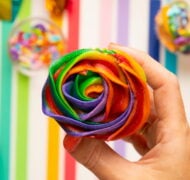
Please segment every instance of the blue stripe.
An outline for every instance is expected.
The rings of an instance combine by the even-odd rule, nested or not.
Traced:
[[[155,27],[155,17],[160,7],[160,0],[150,0],[149,13],[150,11],[149,20],[149,47],[148,52],[155,60],[159,61],[159,58],[160,44],[156,34]]]
[[[177,74],[177,69],[178,65],[177,56],[173,53],[169,51],[166,49],[165,50],[165,66],[167,69],[175,74]]]

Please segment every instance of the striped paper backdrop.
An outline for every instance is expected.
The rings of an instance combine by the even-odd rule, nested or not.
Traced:
[[[42,114],[41,107],[41,90],[47,75],[46,70],[33,77],[26,77],[17,72],[10,62],[7,52],[7,41],[13,22],[0,22],[0,118],[0,180],[43,180],[96,180],[97,178],[82,166],[74,161],[65,151],[62,144],[64,133],[53,120],[48,118]],[[106,47],[109,42],[116,42],[120,44],[137,48],[147,52],[168,69],[177,75],[179,79],[188,119],[190,118],[190,58],[186,55],[175,55],[167,51],[164,47],[160,45],[155,33],[154,16],[162,4],[170,2],[166,0],[161,1],[157,0],[71,0],[71,3],[63,16],[61,27],[65,36],[68,41],[68,52],[80,48],[87,48]],[[45,8],[45,0],[23,0],[22,6],[16,20],[21,20],[29,16],[49,17],[48,13]],[[134,150],[132,146],[121,141],[109,142],[110,146],[114,148],[120,155],[126,157],[131,160],[136,160],[140,157]]]

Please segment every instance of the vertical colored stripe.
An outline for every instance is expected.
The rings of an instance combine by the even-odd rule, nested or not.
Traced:
[[[60,127],[54,119],[50,118],[48,118],[48,135],[47,158],[47,180],[58,180],[59,178],[59,167],[60,163],[59,160],[61,161],[59,156],[60,152],[59,150],[60,148]],[[62,29],[63,22],[63,18],[61,14],[60,16],[52,15],[48,10],[48,4],[46,4],[50,1],[46,0],[45,3],[46,7],[46,11],[47,10],[51,20],[58,25],[59,28]]]
[[[68,42],[67,44],[68,48],[68,52],[72,51],[78,48],[79,42],[79,12],[80,6],[79,8],[80,2],[80,0],[74,0],[76,1],[71,1],[68,5]]]
[[[190,124],[190,95],[189,91],[190,87],[190,75],[189,77],[190,64],[189,55],[179,54],[178,55],[178,72],[177,70],[178,79],[180,83],[180,87],[182,94],[182,96],[184,101],[184,105],[187,116],[187,118]]]
[[[17,100],[16,98],[17,104],[17,109],[16,136],[16,163],[15,168],[16,166],[15,179],[18,180],[26,180],[27,178],[27,149],[28,129],[28,113],[29,107],[28,109],[29,93],[29,77],[27,77],[23,75],[18,72],[17,75]],[[21,6],[20,11],[18,15],[19,20],[26,18],[29,16],[30,10],[30,1],[24,0]]]
[[[18,74],[17,85],[17,126],[16,130],[17,134],[16,145],[16,180],[26,180],[27,178],[27,150],[28,124],[28,101],[29,97],[28,96],[29,86],[29,82],[28,77],[25,76],[21,74]]]
[[[0,101],[1,106],[0,113],[0,175],[2,180],[8,180],[9,178],[9,172],[10,164],[9,166],[10,156],[10,134],[11,114],[11,89],[12,89],[11,85],[12,81],[11,78],[12,72],[11,63],[7,51],[8,53],[7,46],[7,42],[10,30],[12,26],[12,24],[8,22],[3,22],[2,25],[2,50],[1,69],[0,80],[1,86],[0,84],[1,92],[0,97],[1,103]]]
[[[129,40],[129,46],[132,47],[148,52],[148,41],[149,35],[148,31],[149,23],[149,0],[145,1],[134,0],[130,0],[130,12],[129,31],[129,36],[128,34]],[[127,147],[126,158],[131,161],[137,161],[141,158],[139,154],[134,149],[133,144],[132,146],[129,142],[127,145]],[[138,8],[137,6],[138,4]]]
[[[68,41],[67,46],[68,44],[68,52],[72,51],[78,48],[79,44],[79,12],[80,6],[79,8],[80,2],[80,0],[76,0],[71,2],[68,5]],[[75,180],[76,174],[76,161],[72,158],[70,154],[66,152],[65,157],[65,166],[64,179],[67,180]]]
[[[48,128],[49,123],[48,118],[42,113],[41,106],[41,95],[42,87],[47,77],[47,70],[45,69],[40,69],[40,71],[34,76],[30,77],[29,101],[28,108],[29,108],[28,121],[28,130],[27,137],[28,135],[27,147],[28,149],[27,154],[28,152],[27,161],[27,180],[47,180],[48,178],[48,173],[51,173],[48,169],[49,163],[48,155],[49,151],[49,146],[51,146],[50,142],[49,144],[48,134],[49,126]],[[46,9],[45,8],[45,4],[44,0],[36,1],[37,0],[32,0],[31,3],[30,10],[31,8],[30,17],[41,17],[48,18],[48,13]],[[51,164],[51,166],[57,168],[56,164]],[[51,153],[49,153],[57,159],[57,156]],[[51,171],[52,169],[53,168],[49,168]],[[53,148],[55,147],[50,147]]]
[[[179,73],[177,71],[178,67],[177,69],[178,65],[178,60],[176,54],[173,53],[169,51],[165,48],[164,49],[164,65],[167,69],[175,74]],[[171,0],[163,0],[162,3],[165,4],[170,3],[173,1]]]
[[[12,19],[13,21],[16,17],[19,10],[20,6],[22,2],[22,0],[12,0]]]
[[[117,43],[121,44],[126,46],[128,43],[128,33],[129,15],[129,0],[119,0],[118,3],[118,15],[117,22],[118,20],[117,39]],[[125,156],[125,143],[121,140],[117,140],[114,145],[114,149],[122,156]]]
[[[79,20],[80,24],[79,33],[79,43],[78,48],[91,47],[99,47],[100,43],[100,19],[101,17],[99,11],[100,13],[101,0],[94,1],[90,1],[90,3],[89,4],[89,0],[81,0],[80,3],[80,10],[79,8],[80,13]],[[88,12],[88,16],[87,14]]]
[[[177,74],[177,69],[178,65],[177,56],[173,53],[167,50],[165,50],[165,64],[164,64],[167,69],[175,74]]]
[[[130,47],[134,47],[143,51],[148,52],[148,41],[149,35],[148,31],[149,23],[149,1],[146,1],[146,4],[144,1],[134,0],[130,0],[130,19],[128,27],[129,28],[129,32],[128,39],[129,37],[128,43]],[[137,9],[137,3],[139,8],[140,6],[140,11],[138,10]]]
[[[105,0],[101,2],[100,11],[100,21],[99,19],[100,23],[100,43],[102,47],[106,47],[110,41],[111,39],[113,29],[112,28],[113,18],[112,14],[113,10],[113,0],[109,1],[111,0]],[[108,5],[109,3],[109,7]]]
[[[22,0],[22,2],[21,6],[19,10],[19,12],[17,16],[18,19],[21,20],[27,18],[30,14],[31,0]]]
[[[149,13],[150,11],[149,18],[149,51],[148,51],[151,56],[156,60],[159,61],[159,58],[160,44],[156,34],[155,27],[155,16],[157,13],[160,7],[160,1],[162,0],[150,0]]]
[[[129,2],[131,1],[127,0],[119,0],[118,3],[118,17],[117,22],[118,20],[117,38],[117,42],[122,45],[127,45],[128,43],[128,31],[129,27],[128,29],[129,19]]]
[[[58,125],[56,121],[53,119],[49,118],[48,131],[48,148],[47,167],[47,180],[58,180],[59,161],[58,158],[59,160],[59,130],[60,130]]]

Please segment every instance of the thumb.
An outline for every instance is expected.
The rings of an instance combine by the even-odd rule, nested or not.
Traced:
[[[114,151],[104,142],[100,140],[89,138],[80,138],[67,135],[66,136],[64,140],[64,146],[67,151],[80,163],[93,172],[98,178],[103,179],[121,179],[119,178],[123,173],[124,171],[126,175],[126,164],[130,166],[131,164],[130,162],[124,159],[120,156]]]

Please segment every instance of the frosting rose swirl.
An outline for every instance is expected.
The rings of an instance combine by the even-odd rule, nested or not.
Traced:
[[[155,19],[156,24],[156,28],[157,34],[162,44],[172,52],[180,52],[186,54],[190,53],[190,8],[189,4],[185,1],[181,0],[176,0],[163,6],[158,12]]]
[[[144,72],[140,65],[131,57],[124,52],[116,50],[100,49],[79,49],[64,56],[52,64],[49,69],[49,74],[42,91],[42,109],[45,114],[55,119],[64,130],[69,134],[73,136],[85,136],[97,138],[105,140],[113,140],[128,136],[138,131],[146,121],[149,115],[150,109],[150,100]]]

